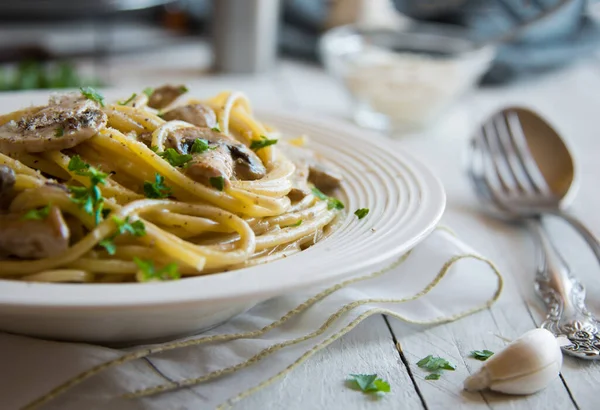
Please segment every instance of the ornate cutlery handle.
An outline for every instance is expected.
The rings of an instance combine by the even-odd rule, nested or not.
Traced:
[[[585,359],[600,359],[600,349],[599,324],[592,317],[585,305],[585,290],[583,286],[571,273],[569,268],[549,239],[539,218],[531,218],[529,222],[530,227],[538,239],[538,265],[535,282],[536,291],[543,300],[548,310],[547,316],[541,327],[545,328],[557,336],[566,336],[571,343],[562,347],[564,352]]]

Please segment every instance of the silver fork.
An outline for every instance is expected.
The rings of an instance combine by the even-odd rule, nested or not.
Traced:
[[[534,162],[528,161],[529,155],[526,144],[521,144],[514,132],[516,128],[515,119],[510,113],[502,112],[495,115],[485,123],[472,139],[468,174],[478,196],[495,216],[527,225],[534,235],[539,249],[535,282],[536,291],[546,305],[548,313],[546,319],[540,326],[559,336],[564,336],[571,342],[562,346],[564,352],[584,359],[600,359],[600,324],[585,307],[585,288],[573,275],[565,262],[549,239],[543,227],[541,216],[531,211],[543,205],[544,196],[535,194],[548,189],[542,176]]]

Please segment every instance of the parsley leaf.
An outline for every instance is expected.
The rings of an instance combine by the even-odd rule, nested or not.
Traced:
[[[349,382],[353,385],[352,387],[360,390],[364,393],[380,393],[378,392],[386,393],[391,391],[389,383],[385,381],[380,378],[378,378],[377,374],[372,374],[368,375],[364,374],[350,374]]]
[[[64,135],[64,129],[63,127],[59,127],[55,129],[54,136],[57,137],[63,137]]]
[[[475,360],[485,361],[494,354],[494,352],[487,350],[476,350],[470,352],[472,358],[477,359]]]
[[[445,359],[440,357],[433,357],[432,355],[428,355],[428,356],[424,358],[417,362],[417,366],[424,369],[434,372],[440,370],[449,370],[454,371],[456,368],[456,366]]]
[[[144,94],[149,97],[153,94],[154,90],[154,88],[150,87],[146,87],[143,91]]]
[[[257,151],[261,149],[271,145],[276,144],[278,140],[276,139],[268,139],[264,136],[261,136],[261,139],[252,141],[250,147],[252,150]]]
[[[208,141],[204,139],[198,138],[196,138],[193,144],[190,149],[191,154],[192,153],[203,153],[208,150],[213,150],[217,148],[216,146],[214,147],[210,147]]]
[[[211,185],[212,186],[219,191],[223,191],[225,186],[225,179],[221,176],[217,176],[219,177],[211,177],[209,180],[209,181]]]
[[[152,281],[156,281],[173,280],[180,279],[181,275],[178,271],[178,267],[175,263],[171,263],[167,265],[161,269],[156,269],[153,262],[148,260],[144,260],[134,257],[134,261],[139,269],[139,274],[138,279],[143,282]]]
[[[72,171],[78,175],[89,177],[91,186],[89,188],[85,187],[72,186],[68,188],[72,194],[71,200],[76,203],[87,213],[94,216],[96,225],[102,220],[102,211],[104,199],[98,184],[104,184],[108,174],[102,172],[91,166],[81,159],[78,154],[69,159],[68,170]]]
[[[212,131],[220,133],[221,131],[219,126],[217,123],[217,126],[211,128]]]
[[[359,209],[358,209],[353,213],[357,216],[359,220],[364,218],[369,212],[369,209],[367,208],[361,208]]]
[[[188,154],[179,154],[176,150],[172,148],[168,148],[163,152],[157,154],[168,162],[173,166],[177,167],[178,166],[182,166],[186,164],[193,159],[192,155]]]
[[[293,224],[287,225],[282,227],[282,228],[297,227],[301,225],[303,221],[302,220],[301,218],[300,220],[299,220]]]
[[[24,220],[43,220],[47,218],[49,214],[50,210],[50,205],[45,205],[47,206],[37,209],[32,209],[28,211],[23,215],[21,219]]]
[[[118,234],[122,234],[129,233],[133,235],[138,237],[146,235],[145,225],[141,220],[137,220],[133,222],[130,222],[130,218],[128,215],[124,220],[115,216],[114,215],[112,219],[117,226]]]
[[[179,91],[183,94],[188,92],[189,90],[185,85],[182,85],[179,87]]]
[[[440,378],[440,374],[438,373],[432,373],[425,376],[425,380],[439,380]]]
[[[143,186],[145,195],[148,198],[164,198],[168,197],[171,193],[172,189],[164,184],[164,177],[156,172],[155,177],[155,182],[153,183],[145,181]]]
[[[97,102],[103,107],[105,106],[104,101],[104,97],[93,88],[91,87],[80,87],[81,94],[86,97],[86,98],[91,100]]]
[[[120,102],[117,104],[124,106],[128,104],[132,101],[137,97],[137,93],[133,93],[127,100]]]
[[[107,251],[109,255],[114,255],[116,251],[116,246],[112,238],[108,238],[99,242],[99,245],[103,247]]]
[[[330,210],[334,209],[339,210],[341,210],[345,208],[344,204],[339,200],[335,198],[331,197],[328,196],[318,189],[319,188],[314,187],[312,189],[313,194],[318,198],[322,200],[326,200],[327,202],[327,209]]]

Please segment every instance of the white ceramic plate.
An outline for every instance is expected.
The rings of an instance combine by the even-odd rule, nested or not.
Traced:
[[[346,213],[340,226],[333,234],[303,252],[272,263],[230,272],[185,279],[172,282],[136,284],[56,284],[32,283],[0,280],[0,330],[56,339],[104,342],[145,341],[193,333],[220,323],[261,301],[271,297],[357,273],[409,250],[429,233],[440,219],[445,205],[445,194],[440,182],[428,168],[407,154],[387,146],[378,139],[366,138],[363,131],[340,123],[288,114],[268,114],[260,116],[288,135],[310,135],[311,147],[342,170],[344,178],[343,188]],[[13,99],[0,99],[0,112],[6,112],[30,103],[31,97],[24,101],[20,104]],[[352,214],[357,208],[370,208],[368,216],[360,221]]]

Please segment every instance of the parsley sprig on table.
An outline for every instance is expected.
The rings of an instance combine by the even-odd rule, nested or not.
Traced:
[[[145,181],[143,187],[145,195],[148,198],[158,199],[163,198],[170,196],[172,189],[164,184],[164,177],[156,172],[154,184],[148,181]]]
[[[104,200],[99,185],[104,184],[108,174],[104,173],[93,167],[81,159],[79,155],[75,155],[70,160],[68,166],[68,170],[73,172],[78,175],[88,177],[90,181],[90,187],[70,186],[69,189],[72,194],[71,200],[76,203],[88,214],[94,216],[96,225],[102,220],[102,213]]]
[[[344,209],[344,205],[341,201],[336,198],[332,197],[330,197],[325,194],[317,188],[313,186],[312,190],[313,194],[319,199],[327,201],[327,206],[328,210],[337,209],[335,210],[340,210]]]
[[[489,358],[495,353],[489,350],[475,350],[470,352],[471,357],[477,360],[484,361],[485,361]]]
[[[434,357],[433,355],[429,355],[417,362],[417,366],[423,369],[427,370],[431,373],[424,378],[427,380],[438,380],[440,377],[440,372],[443,370],[447,370],[454,371],[456,368],[456,366],[447,360],[443,358],[439,357]]]
[[[176,263],[171,263],[160,269],[157,269],[152,261],[144,260],[134,257],[134,261],[139,268],[138,279],[143,282],[152,281],[160,281],[180,279],[181,275],[178,271],[178,267]]]
[[[381,393],[387,393],[391,391],[390,386],[388,382],[380,378],[379,378],[377,374],[350,374],[350,378],[348,380],[350,387],[356,390],[359,390],[366,394]]]

